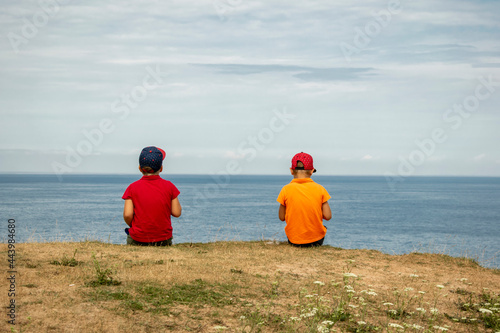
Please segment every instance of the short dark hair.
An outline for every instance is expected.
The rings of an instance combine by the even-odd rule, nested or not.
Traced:
[[[145,167],[141,167],[141,170],[143,174],[153,174],[159,171],[159,170],[156,171],[152,168],[148,166],[143,166]]]

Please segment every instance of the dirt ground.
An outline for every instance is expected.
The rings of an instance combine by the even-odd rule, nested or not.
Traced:
[[[219,242],[204,244],[178,244],[168,248],[134,247],[95,242],[15,244],[14,280],[10,279],[7,245],[1,244],[3,278],[0,287],[1,300],[5,314],[2,321],[2,332],[301,332],[358,332],[392,331],[423,332],[498,332],[499,318],[500,270],[483,268],[473,260],[436,254],[387,255],[373,250],[347,250],[325,246],[318,248],[302,249],[271,241],[253,242]],[[9,318],[9,305],[15,300],[15,318]],[[15,297],[8,296],[14,286]]]

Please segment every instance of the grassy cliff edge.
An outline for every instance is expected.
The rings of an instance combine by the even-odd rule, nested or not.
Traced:
[[[481,267],[473,260],[437,254],[412,253],[405,255],[390,255],[372,250],[347,250],[327,246],[303,249],[272,241],[240,242],[218,242],[202,244],[177,244],[168,248],[134,247],[89,241],[90,242],[32,243],[16,244],[15,262],[16,316],[14,326],[5,316],[2,325],[9,332],[291,332],[500,332],[500,270]],[[10,304],[8,279],[2,279],[3,304]],[[2,270],[8,274],[8,260],[2,260]],[[1,252],[7,259],[7,245],[2,243]]]

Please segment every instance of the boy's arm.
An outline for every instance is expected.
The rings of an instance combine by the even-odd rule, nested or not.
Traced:
[[[330,207],[328,201],[327,201],[322,204],[322,209],[323,219],[328,221],[329,220],[331,219],[332,215]]]
[[[285,206],[281,204],[280,203],[279,212],[279,218],[281,221],[285,221],[286,210],[286,206]]]
[[[126,225],[130,226],[134,216],[134,206],[132,200],[133,199],[126,199],[125,201],[123,215],[124,221],[128,224]]]
[[[180,217],[182,212],[182,208],[178,199],[178,197],[177,197],[171,201],[171,215],[175,217]]]

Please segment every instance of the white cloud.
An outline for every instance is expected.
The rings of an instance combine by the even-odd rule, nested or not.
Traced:
[[[234,151],[226,151],[224,155],[225,158],[230,159],[242,159],[246,156],[243,154],[239,154]]]
[[[479,161],[483,160],[486,156],[487,155],[483,153],[473,157],[473,160],[478,161]]]

